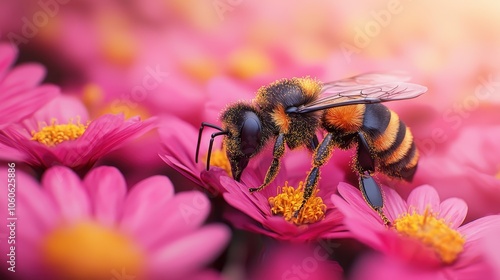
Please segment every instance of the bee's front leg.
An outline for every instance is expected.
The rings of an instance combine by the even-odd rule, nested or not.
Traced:
[[[268,185],[274,180],[278,173],[280,166],[280,161],[284,154],[285,150],[285,137],[284,133],[280,133],[277,137],[274,145],[273,154],[273,160],[267,172],[265,177],[264,182],[260,187],[256,188],[250,188],[249,191],[252,192],[259,191],[261,190]]]
[[[306,179],[306,184],[304,190],[303,200],[298,210],[294,213],[294,217],[297,217],[307,201],[312,195],[314,190],[318,184],[320,176],[320,167],[324,165],[330,158],[332,154],[335,143],[333,140],[333,134],[328,132],[318,147],[314,150],[313,157],[312,168],[309,173]]]

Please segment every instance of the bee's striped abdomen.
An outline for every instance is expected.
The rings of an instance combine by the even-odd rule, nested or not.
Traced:
[[[418,159],[418,152],[413,140],[413,136],[409,128],[404,123],[400,121],[398,115],[381,104],[368,104],[366,110],[364,122],[362,130],[368,137],[373,152],[377,159],[379,171],[387,175],[407,180],[411,180],[416,170]]]

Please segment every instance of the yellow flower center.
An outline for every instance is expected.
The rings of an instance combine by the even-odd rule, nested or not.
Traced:
[[[294,217],[294,215],[301,205],[303,200],[304,190],[304,184],[301,180],[297,189],[289,186],[287,181],[283,187],[279,186],[277,189],[277,196],[273,197],[269,197],[268,201],[271,207],[271,213],[274,215],[282,215],[286,221],[290,221],[297,225],[308,224],[314,223],[323,219],[327,208],[321,197],[316,196],[319,190],[317,188],[305,204],[298,217]]]
[[[188,76],[192,77],[198,81],[203,82],[207,81],[214,76],[220,71],[217,61],[211,58],[207,57],[194,57],[187,59],[181,63],[180,67]]]
[[[137,56],[138,50],[138,44],[132,33],[129,24],[117,15],[111,14],[108,13],[100,19],[100,26],[99,30],[101,52],[104,58],[109,62],[120,67],[128,67],[132,65]]]
[[[125,119],[128,119],[132,117],[139,116],[143,120],[148,119],[151,115],[148,109],[140,104],[136,102],[131,100],[115,99],[103,107],[98,111],[97,116],[100,116],[106,114],[123,114]]]
[[[221,168],[230,176],[232,176],[230,163],[227,157],[226,150],[224,147],[222,150],[212,150],[210,161],[210,166],[216,166]],[[208,155],[203,156],[203,162],[205,163]]]
[[[407,213],[396,219],[393,224],[395,229],[401,234],[410,237],[420,240],[421,242],[430,247],[436,252],[444,263],[448,264],[453,262],[462,251],[465,241],[464,237],[460,233],[453,229],[451,229],[444,219],[438,219],[434,213],[433,213],[427,209],[423,215],[419,214],[414,211],[412,214]]]
[[[253,49],[241,49],[231,54],[229,58],[228,65],[228,70],[230,73],[238,78],[245,79],[251,78],[257,75],[259,75],[271,73],[274,67],[273,62],[261,51]]]
[[[83,95],[82,94],[82,99],[87,108],[92,108],[98,106],[103,102],[105,95],[104,91],[103,90],[98,84],[93,83],[89,83],[84,86],[82,91]]]
[[[50,147],[57,145],[65,141],[75,140],[79,138],[85,131],[88,125],[84,125],[80,123],[78,118],[76,125],[72,120],[67,124],[57,124],[57,119],[52,119],[51,124],[41,128],[38,132],[32,131],[32,139],[46,145]]]
[[[66,227],[59,228],[48,235],[41,246],[44,263],[57,274],[58,278],[63,279],[85,280],[92,279],[113,279],[125,275],[139,279],[143,272],[141,270],[144,266],[144,257],[138,248],[124,235],[111,229],[95,223],[86,222]]]

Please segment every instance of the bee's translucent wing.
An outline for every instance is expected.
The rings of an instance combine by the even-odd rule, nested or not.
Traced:
[[[361,74],[351,77],[326,83],[323,85],[330,87],[337,87],[335,88],[348,87],[358,85],[374,85],[393,82],[405,82],[410,80],[411,76],[407,73],[403,71],[389,71],[385,72],[369,72]]]
[[[408,80],[409,76],[402,74],[404,73],[395,72],[390,74],[384,73],[368,73],[341,80],[323,84],[320,98],[307,104],[300,106],[292,112],[299,113],[304,113],[342,106],[357,104],[365,104],[376,103],[415,98],[427,91],[427,87],[416,84],[408,83],[400,80]]]

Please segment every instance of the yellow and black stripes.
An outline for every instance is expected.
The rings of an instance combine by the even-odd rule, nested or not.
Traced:
[[[377,163],[376,170],[389,176],[403,179],[408,181],[412,179],[417,167],[418,157],[418,151],[415,145],[411,131],[399,118],[397,114],[381,104],[360,104],[325,110],[322,118],[323,126],[327,131],[335,135],[336,144],[339,148],[346,149],[359,142],[358,131],[363,134],[368,144],[373,157]],[[357,169],[361,168],[357,165]]]

